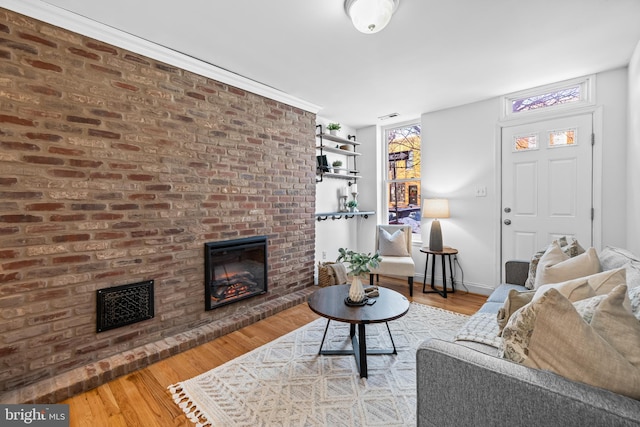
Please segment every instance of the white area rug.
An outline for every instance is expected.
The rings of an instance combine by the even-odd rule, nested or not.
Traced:
[[[416,422],[416,400],[415,355],[418,345],[428,337],[452,340],[455,333],[467,320],[467,316],[411,302],[410,311],[403,317],[389,323],[398,355],[368,355],[368,378],[360,378],[353,356],[317,355],[327,319],[322,318],[197,377],[169,386],[174,400],[197,426],[329,426],[333,427],[346,426],[413,426]],[[348,324],[331,321],[323,349],[336,349],[351,348]],[[388,333],[384,323],[367,325],[367,348],[392,348]]]

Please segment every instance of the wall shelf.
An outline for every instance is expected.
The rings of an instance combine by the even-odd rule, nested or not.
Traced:
[[[317,213],[315,214],[317,221],[322,221],[330,219],[334,220],[343,218],[348,219],[360,216],[366,219],[371,215],[375,215],[375,211],[360,211],[358,212],[337,212]]]
[[[355,151],[356,147],[361,144],[355,140],[355,136],[350,136],[346,138],[324,132],[321,124],[315,127],[320,130],[316,135],[320,143],[315,147],[318,153],[317,175],[316,182],[322,182],[324,177],[338,179],[348,180],[354,182],[360,178],[356,165],[356,158],[362,154]],[[331,164],[327,164],[326,153],[336,154],[342,156],[347,167],[340,169],[345,172],[344,174],[332,172]]]
[[[353,175],[358,172],[356,171],[351,171],[349,172],[350,174],[349,175],[343,174],[339,174],[327,172],[322,173],[326,177],[338,179],[350,180],[362,178],[358,175]]]

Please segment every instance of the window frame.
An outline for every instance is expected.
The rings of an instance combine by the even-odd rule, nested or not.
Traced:
[[[530,89],[511,93],[503,96],[501,104],[501,120],[507,120],[546,115],[553,114],[566,110],[574,110],[595,105],[595,76],[592,75],[568,80],[552,84],[540,86]],[[514,112],[512,106],[514,101],[524,98],[538,96],[571,88],[576,86],[580,86],[580,98],[578,101],[529,110]]]

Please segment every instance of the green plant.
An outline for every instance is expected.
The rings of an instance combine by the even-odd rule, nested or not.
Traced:
[[[358,206],[358,204],[357,200],[349,200],[346,205],[350,208],[354,208]]]
[[[341,167],[342,165],[343,164],[341,160],[335,160],[337,161],[333,161],[332,166],[335,167]]]
[[[346,248],[339,248],[339,257],[337,258],[337,262],[343,262],[349,264],[349,273],[354,276],[359,276],[370,272],[370,268],[375,268],[379,266],[380,256],[377,252],[373,255],[370,253],[360,253],[345,249]]]
[[[341,125],[338,123],[330,123],[327,125],[327,129],[330,130],[339,130],[341,129]]]

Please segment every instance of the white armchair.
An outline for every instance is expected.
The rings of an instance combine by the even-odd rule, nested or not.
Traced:
[[[380,274],[392,276],[407,277],[410,290],[410,296],[413,296],[413,282],[415,271],[415,264],[411,255],[412,251],[412,230],[410,225],[378,225],[376,229],[376,251],[379,252],[382,258],[378,267],[371,270],[370,279],[370,284],[374,285],[374,274],[378,282]]]

